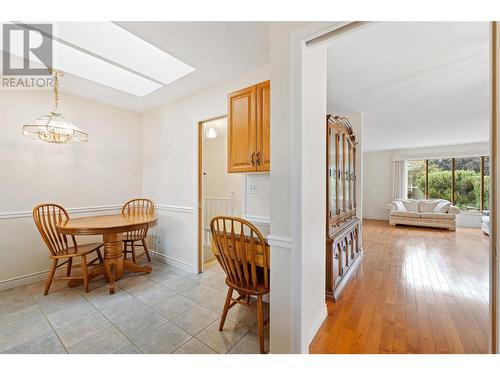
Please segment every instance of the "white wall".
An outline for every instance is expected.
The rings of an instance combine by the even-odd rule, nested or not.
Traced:
[[[388,216],[385,211],[385,207],[392,199],[392,151],[379,151],[377,152],[364,152],[363,157],[364,162],[363,179],[364,186],[363,193],[363,218],[372,219],[379,219],[388,220]]]
[[[326,208],[325,202],[326,192],[326,141],[325,134],[327,91],[327,56],[325,47],[321,46],[304,51],[302,86],[302,174],[301,178],[302,184],[301,198],[302,206],[301,220],[302,246],[302,352],[308,352],[310,343],[327,315],[325,298],[326,230],[325,226]]]
[[[143,114],[143,195],[152,197],[159,204],[159,224],[155,232],[160,236],[160,243],[156,245],[156,251],[163,255],[167,261],[196,273],[197,251],[197,196],[197,123],[227,114],[227,94],[238,89],[266,80],[270,78],[270,66],[264,66],[233,79]],[[269,205],[269,196],[265,196],[266,189],[262,189],[263,194],[258,193],[251,199],[262,199],[263,206]],[[267,212],[257,213],[261,216],[265,216]]]
[[[270,28],[271,92],[271,158],[272,162],[271,173],[271,233],[269,237],[272,261],[270,286],[271,290],[270,333],[271,337],[270,348],[271,353],[292,353],[300,351],[297,343],[300,338],[300,319],[298,301],[298,295],[300,291],[300,274],[291,269],[293,265],[292,242],[292,221],[297,220],[292,215],[293,209],[300,204],[292,195],[292,186],[294,182],[292,174],[292,165],[297,162],[296,156],[299,151],[295,146],[298,139],[292,139],[293,108],[292,103],[292,69],[294,56],[292,46],[292,34],[307,24],[296,22],[272,22]],[[296,262],[301,262],[297,257]]]
[[[375,219],[388,220],[388,214],[385,210],[386,204],[392,200],[392,160],[398,160],[419,159],[443,157],[456,157],[478,155],[485,155],[489,154],[488,147],[488,143],[474,143],[472,144],[407,149],[369,152],[365,152],[363,158],[364,162],[363,183],[364,187],[363,194],[363,217],[369,219]],[[457,217],[457,225],[462,226],[480,226],[480,217],[476,215],[472,215],[472,217],[465,218]]]
[[[97,210],[114,209],[133,197],[141,196],[142,184],[141,146],[141,115],[67,94],[62,95],[61,108],[63,115],[89,133],[89,142],[85,144],[71,144],[67,145],[49,144],[23,137],[21,130],[23,123],[39,117],[51,109],[51,93],[46,91],[0,91],[0,190],[0,288],[13,286],[16,281],[6,282],[26,275],[42,273],[48,269],[48,250],[39,235],[31,217],[31,211],[35,205],[45,202],[56,202],[70,209],[84,207],[88,210],[76,210],[72,215],[91,214]],[[81,238],[82,243],[89,239]]]

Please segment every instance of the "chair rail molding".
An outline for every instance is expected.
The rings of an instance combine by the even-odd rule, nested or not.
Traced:
[[[261,224],[266,225],[270,225],[270,221],[271,221],[269,217],[260,216],[246,215],[245,214],[245,219],[253,223]]]
[[[177,212],[194,213],[194,207],[181,206],[173,205],[157,204],[156,207],[159,210],[172,211]]]
[[[95,206],[81,207],[67,208],[68,213],[72,214],[85,213],[108,211],[120,210],[123,204],[114,204],[112,205],[99,205]],[[27,211],[12,211],[0,212],[0,220],[5,219],[10,219],[27,218],[32,217],[32,210]],[[159,204],[156,205],[157,209],[162,210],[180,212],[193,213],[195,208],[191,207],[171,205],[167,205]]]
[[[267,240],[270,246],[276,246],[282,248],[291,250],[292,246],[292,239],[288,237],[280,236],[271,234],[267,236]]]
[[[83,207],[70,208],[66,209],[69,213],[84,213],[106,211],[110,211],[117,210],[121,209],[122,205],[120,204],[116,204],[114,205],[106,205]],[[31,210],[27,211],[5,212],[0,212],[0,219],[10,219],[25,218],[32,217],[33,212],[34,211]]]

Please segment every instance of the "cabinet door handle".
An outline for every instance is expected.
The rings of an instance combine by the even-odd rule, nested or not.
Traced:
[[[256,152],[252,153],[251,158],[251,165],[254,166],[255,164],[255,153]]]
[[[256,156],[257,156],[256,161],[257,166],[259,166],[261,162],[260,160],[261,156],[261,152],[259,151]]]

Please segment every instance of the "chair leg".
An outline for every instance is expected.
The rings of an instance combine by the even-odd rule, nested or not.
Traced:
[[[145,252],[149,262],[151,262],[151,259],[148,248],[147,247],[145,239],[142,239],[141,241]]]
[[[49,273],[45,288],[44,293],[44,295],[47,295],[51,285],[56,269],[58,260],[57,259],[53,259],[51,267]]]
[[[124,241],[123,244],[124,248],[123,252],[124,256],[124,259],[127,259],[127,255],[128,245],[126,241]]]
[[[71,274],[72,266],[72,258],[69,258],[67,266],[67,270],[66,275],[68,278]]]
[[[103,258],[101,252],[101,248],[100,246],[97,250],[97,255],[100,263],[102,264],[103,262]]]
[[[259,341],[261,355],[265,353],[264,342],[264,327],[263,312],[263,308],[262,295],[258,295],[257,298],[257,311],[258,327]]]
[[[132,259],[134,263],[136,262],[135,251],[135,241],[133,241],[131,242],[132,254]]]
[[[223,329],[226,317],[229,309],[232,296],[233,292],[233,288],[229,287],[222,315],[219,327],[219,331],[223,331]]]
[[[84,254],[82,257],[82,270],[84,286],[85,292],[88,293],[89,289],[89,282],[88,277],[87,262],[86,257]]]

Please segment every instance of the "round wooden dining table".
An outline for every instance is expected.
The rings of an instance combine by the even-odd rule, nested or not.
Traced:
[[[124,233],[151,227],[155,226],[158,220],[156,214],[121,214],[94,216],[83,217],[66,220],[57,225],[58,230],[63,234],[68,235],[102,235],[104,251],[103,264],[95,266],[89,275],[89,280],[97,276],[103,274],[109,284],[109,290],[110,294],[114,294],[115,288],[115,281],[122,277],[124,271],[144,273],[148,273],[152,271],[152,266],[140,266],[128,259],[124,259],[122,238]],[[70,282],[70,286],[75,286],[79,281]]]

